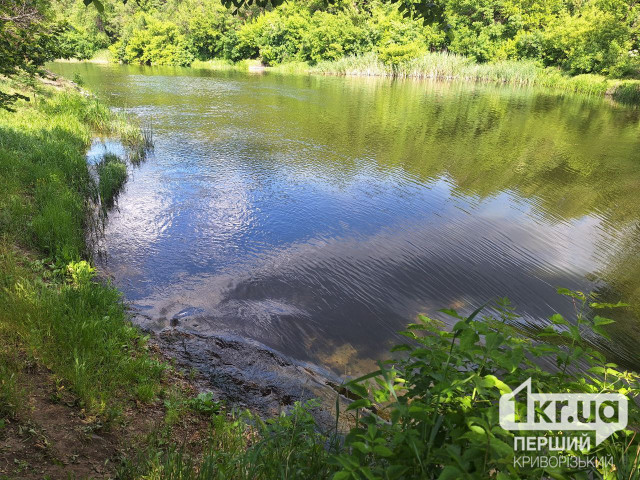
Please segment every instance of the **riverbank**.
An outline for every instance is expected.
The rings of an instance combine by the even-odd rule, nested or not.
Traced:
[[[0,435],[3,441],[1,472],[6,475],[42,479],[42,471],[57,476],[65,472],[93,474],[78,456],[84,454],[93,459],[81,436],[67,444],[63,433],[82,424],[90,436],[102,430],[108,430],[125,417],[132,402],[148,403],[161,391],[167,366],[147,353],[146,340],[127,320],[127,311],[116,289],[95,279],[86,237],[98,222],[93,213],[100,199],[85,159],[85,151],[94,136],[117,136],[132,147],[143,141],[138,129],[94,98],[67,82],[49,79],[44,86],[38,82],[30,87],[5,82],[2,88],[18,91],[31,100],[16,102],[15,112],[0,112],[0,292]],[[65,418],[75,420],[64,426]],[[51,404],[43,405],[48,396]]]
[[[619,102],[633,105],[640,104],[640,80],[629,80],[611,79],[601,75],[589,74],[570,76],[555,68],[543,68],[533,61],[503,61],[480,64],[471,58],[444,52],[433,52],[424,54],[418,57],[391,61],[372,52],[364,55],[343,57],[337,60],[320,62],[316,65],[312,66],[304,62],[295,62],[266,67],[256,60],[246,60],[235,63],[225,60],[196,61],[191,64],[191,68],[200,68],[214,70],[265,71],[277,73],[355,76],[376,76],[406,78],[419,78],[445,80],[457,80],[481,83],[504,84],[518,86],[538,86],[564,92],[598,96],[607,96]]]

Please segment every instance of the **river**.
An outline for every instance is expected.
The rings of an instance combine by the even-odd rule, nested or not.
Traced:
[[[572,317],[574,304],[555,292],[558,287],[598,292],[602,301],[640,301],[640,111],[601,99],[564,95],[537,89],[424,81],[242,73],[173,68],[57,63],[51,69],[71,79],[78,73],[88,88],[114,107],[132,114],[153,127],[155,149],[144,163],[131,170],[130,178],[107,223],[103,241],[103,266],[153,330],[176,325],[201,333],[222,332],[253,339],[294,358],[321,365],[339,374],[362,373],[400,339],[397,332],[421,313],[442,318],[439,308],[454,308],[466,314],[488,300],[507,296],[515,306],[522,328],[536,330],[556,311]],[[637,309],[617,311],[611,341],[600,344],[616,361],[638,368],[640,331]]]

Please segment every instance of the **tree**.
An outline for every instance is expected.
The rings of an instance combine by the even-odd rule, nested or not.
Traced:
[[[57,57],[59,53],[56,38],[62,29],[51,21],[49,13],[49,3],[45,0],[0,0],[0,75],[10,78],[22,73],[32,76],[43,73],[42,66],[47,62]],[[9,93],[0,91],[0,108],[11,110],[11,104],[20,98],[29,100],[24,95],[17,93]]]

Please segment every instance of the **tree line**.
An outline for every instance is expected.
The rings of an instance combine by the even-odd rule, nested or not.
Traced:
[[[312,66],[321,61],[374,52],[384,61],[392,63],[416,57],[428,52],[445,51],[471,57],[479,62],[494,62],[508,59],[537,61],[542,66],[557,67],[570,74],[597,73],[614,78],[635,78],[640,76],[639,40],[640,6],[633,0],[445,0],[435,4],[437,14],[427,16],[408,11],[405,4],[378,0],[337,0],[330,4],[323,0],[297,0],[274,6],[245,5],[226,7],[218,0],[143,0],[124,4],[119,0],[104,1],[102,10],[85,6],[83,0],[63,0],[53,3],[60,19],[64,19],[65,30],[60,37],[67,56],[84,59],[92,57],[99,49],[109,48],[116,60],[127,63],[185,66],[196,60],[224,59],[232,61],[258,59],[268,66],[291,62],[306,62]]]

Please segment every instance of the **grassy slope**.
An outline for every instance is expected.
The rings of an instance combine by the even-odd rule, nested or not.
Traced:
[[[18,103],[16,113],[0,112],[0,320],[0,337],[5,348],[3,365],[0,369],[0,397],[15,398],[19,363],[11,355],[18,349],[44,363],[74,391],[88,410],[102,414],[112,414],[125,389],[144,401],[153,396],[163,367],[144,354],[144,342],[139,333],[126,322],[126,312],[117,290],[92,279],[92,268],[84,260],[88,254],[85,238],[97,192],[85,159],[85,152],[93,134],[124,134],[131,141],[134,134],[124,121],[99,102],[76,91],[55,92],[50,89],[37,92],[34,101]]]

